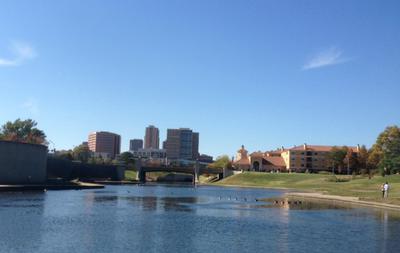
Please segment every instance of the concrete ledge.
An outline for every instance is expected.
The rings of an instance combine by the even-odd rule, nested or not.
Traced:
[[[82,182],[75,184],[48,184],[26,185],[0,185],[0,192],[8,192],[29,191],[36,191],[55,190],[72,190],[93,189],[99,189],[104,188],[104,185],[99,184],[87,183],[80,183]]]
[[[141,183],[137,181],[136,181],[94,181],[95,184],[110,185],[137,185]]]

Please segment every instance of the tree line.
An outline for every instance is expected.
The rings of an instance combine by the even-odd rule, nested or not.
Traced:
[[[389,126],[381,133],[379,135],[374,145],[368,150],[364,145],[357,152],[353,152],[352,148],[345,147],[333,147],[328,155],[328,159],[331,164],[333,170],[337,169],[337,172],[342,173],[346,168],[348,174],[352,172],[357,174],[362,173],[367,173],[370,175],[376,172],[379,172],[383,175],[395,174],[400,172],[400,128],[397,126]]]

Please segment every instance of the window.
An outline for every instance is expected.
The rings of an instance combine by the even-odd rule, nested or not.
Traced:
[[[301,167],[304,167],[304,164],[301,164]]]
[[[315,151],[314,155],[318,155],[317,151],[316,153]]]

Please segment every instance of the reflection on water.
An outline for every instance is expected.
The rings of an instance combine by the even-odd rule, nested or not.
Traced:
[[[328,210],[337,209],[341,210],[350,209],[354,208],[350,206],[339,202],[335,202],[322,200],[308,200],[293,198],[270,198],[262,200],[267,203],[265,204],[254,206],[252,207],[256,208],[278,208],[296,210]]]
[[[399,252],[400,248],[397,242],[400,231],[400,219],[398,213],[384,210],[373,210],[333,204],[329,202],[315,202],[283,198],[284,192],[272,190],[204,187],[155,186],[110,186],[103,190],[71,191],[52,191],[44,193],[0,193],[0,252],[127,252],[133,249],[137,252],[322,252],[336,252],[340,249],[345,252]],[[266,197],[269,201],[258,201]],[[353,248],[348,245],[358,245]]]
[[[132,205],[140,208],[145,211],[157,211],[158,209],[162,209],[162,211],[167,211],[171,210],[178,211],[194,211],[195,209],[190,207],[188,204],[193,204],[201,202],[199,198],[191,197],[164,197],[142,196],[100,196],[102,195],[94,197],[93,201],[98,202],[103,204],[109,202],[110,206],[111,205],[115,204],[111,202],[126,201]]]

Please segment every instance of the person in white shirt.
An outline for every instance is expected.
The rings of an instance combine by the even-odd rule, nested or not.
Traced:
[[[389,186],[388,182],[386,182],[383,187],[384,191],[384,197],[385,199],[388,198],[388,194]]]

